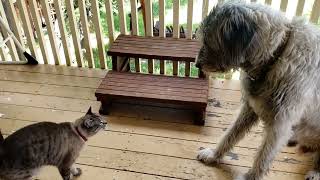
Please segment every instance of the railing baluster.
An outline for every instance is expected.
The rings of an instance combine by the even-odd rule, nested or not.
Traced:
[[[10,37],[10,39],[6,44],[10,51],[11,52],[9,52],[13,61],[18,61],[19,59],[16,47],[12,39]],[[1,0],[0,7],[0,11],[2,19],[8,24],[7,16],[6,16],[2,2]],[[9,37],[9,35],[6,31],[2,31],[3,33],[3,39],[5,39]]]
[[[165,0],[159,0],[159,16],[160,26],[159,33],[159,37],[163,37],[164,38],[166,37],[165,26]],[[165,61],[164,59],[160,59],[160,74],[165,74]]]
[[[34,39],[33,30],[32,31],[31,25],[28,14],[27,14],[25,1],[23,0],[18,0],[17,3],[19,10],[22,15],[21,18],[24,31],[25,34],[27,38],[27,42],[30,49],[32,55],[37,59],[38,59],[37,56],[38,58],[36,51],[36,44]]]
[[[192,39],[193,34],[192,30],[193,20],[193,9],[194,1],[192,0],[188,0],[188,6],[187,13],[188,11],[187,15],[188,13],[187,22],[187,39]]]
[[[265,4],[270,5],[272,4],[272,0],[265,0]]]
[[[281,11],[286,12],[288,3],[288,0],[281,0],[280,9]]]
[[[319,19],[320,13],[320,0],[315,0],[313,6],[310,18],[310,20],[312,23],[316,23],[317,24]]]
[[[132,27],[132,35],[138,35],[138,22],[137,7],[137,1],[135,0],[130,0],[131,6],[131,11]]]
[[[138,21],[137,10],[137,1],[135,0],[130,0],[131,6],[131,13],[132,31],[132,35],[138,35],[138,24],[137,19]],[[136,72],[140,72],[140,63],[139,58],[135,58],[135,68]]]
[[[194,2],[193,0],[189,0],[188,3],[188,10],[186,11],[188,11],[187,15],[188,13],[187,22],[187,39],[192,39],[193,34],[192,30],[193,20],[193,8]],[[190,76],[190,61],[186,61],[185,64],[185,76],[188,77]]]
[[[102,69],[106,69],[107,68],[105,63],[106,57],[105,52],[104,41],[103,43],[104,38],[102,32],[102,28],[100,18],[99,4],[98,0],[93,0],[91,1],[93,13],[93,21],[95,28],[94,28],[96,33],[98,49],[100,64],[100,65]]]
[[[146,36],[153,36],[153,24],[152,7],[152,0],[147,0],[145,1],[146,15]],[[154,65],[152,64],[154,64],[153,59],[148,59],[148,72],[152,74],[153,73],[153,69]]]
[[[112,0],[106,0],[105,3],[106,10],[107,20],[108,28],[109,42],[111,46],[114,41],[114,20],[113,15],[112,4]]]
[[[202,9],[202,19],[203,19],[207,16],[208,12],[209,0],[203,0]]]
[[[180,4],[180,0],[173,0],[173,38],[179,38],[180,36],[179,20],[179,16],[180,10],[179,12]],[[174,76],[178,75],[178,71],[179,65],[178,61],[173,61],[173,74]]]
[[[7,54],[3,53],[5,52],[4,47],[0,47],[0,51],[1,61],[6,61],[7,59]],[[0,41],[3,41],[4,40],[2,36],[0,34]]]
[[[66,32],[66,27],[64,17],[61,6],[61,0],[53,0],[54,4],[55,10],[57,17],[60,33],[62,41],[64,52],[66,63],[67,66],[69,66],[71,65],[71,61],[70,50],[68,46],[68,39],[67,41],[68,36]]]
[[[85,55],[86,59],[88,62],[88,66],[89,68],[93,68],[94,66],[94,62],[92,49],[90,41],[90,33],[88,25],[88,21],[87,17],[86,8],[85,0],[80,0],[78,1],[79,9],[80,13],[81,25],[83,32],[83,36],[84,36],[83,40],[84,46],[86,50]]]
[[[45,18],[46,23],[49,37],[52,50],[55,64],[57,65],[61,64],[61,62],[60,53],[58,52],[57,39],[56,35],[54,31],[52,20],[50,17],[50,8],[48,2],[49,1],[40,1],[42,8],[44,13],[43,14]]]
[[[22,34],[20,26],[19,27],[20,22],[18,21],[17,14],[15,9],[14,4],[12,0],[6,0],[8,1],[3,1],[8,18],[7,18],[9,25],[9,26],[12,30],[15,36],[22,46],[23,48],[24,46],[24,44],[22,38]],[[22,51],[18,51],[18,55],[20,60],[24,60],[25,58]]]
[[[159,37],[166,37],[165,26],[165,0],[159,0],[159,16],[160,26],[159,33]]]
[[[296,16],[301,16],[303,12],[305,3],[305,0],[299,0],[297,5],[296,12]]]
[[[127,31],[126,22],[124,10],[124,1],[122,0],[118,0],[118,4],[119,10],[118,8],[119,13],[120,27],[120,33],[123,34],[127,34],[126,31]]]
[[[39,13],[38,8],[38,4],[36,0],[31,0],[29,1],[30,5],[30,8],[32,16],[33,16],[35,28],[36,28],[36,32],[38,37],[41,51],[44,63],[44,64],[48,64],[49,60],[48,59],[48,49],[47,49],[44,37],[44,34],[42,30],[42,24],[41,22]]]
[[[74,12],[74,5],[73,0],[66,0],[66,5],[67,13],[69,21],[70,28],[72,36],[74,48],[75,49],[75,53],[78,67],[82,67],[83,65],[83,57],[81,49],[81,47],[80,42],[79,37],[80,39],[78,29],[76,25],[77,23],[75,19]]]
[[[50,9],[48,1],[40,1],[42,7],[44,18],[46,22],[48,33],[50,41],[52,51],[54,60],[54,63],[57,65],[61,64],[61,61],[60,54],[58,51],[57,37],[53,29],[53,25],[52,20],[50,17],[51,16],[50,11]]]
[[[20,28],[19,25],[20,22],[18,20],[16,11],[14,5],[13,0],[7,0],[9,1],[5,2],[6,8],[8,9],[8,13],[10,13],[10,18],[11,16],[10,20],[13,22],[9,22],[9,24],[10,27],[15,36],[24,48],[24,46],[22,37],[22,33]],[[7,20],[9,21],[9,19]]]

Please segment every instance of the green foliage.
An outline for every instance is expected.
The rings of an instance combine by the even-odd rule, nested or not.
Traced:
[[[93,48],[93,52],[94,62],[96,68],[100,68],[101,67],[100,65],[100,61],[99,57],[98,48]],[[112,69],[112,60],[110,56],[107,56],[106,63],[106,64],[108,68],[108,69]],[[105,45],[105,50],[108,50],[109,48],[109,44]]]
[[[153,1],[153,16],[155,17],[159,17],[159,1],[157,0],[158,1]],[[165,3],[165,9],[168,10],[173,8],[173,0],[166,0]],[[187,5],[188,1],[189,0],[180,0],[180,6],[184,6]]]

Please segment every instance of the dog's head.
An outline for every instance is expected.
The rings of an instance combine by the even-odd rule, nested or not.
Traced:
[[[201,68],[205,71],[218,71],[222,72],[230,70],[232,68],[239,68],[242,63],[244,63],[246,49],[248,48],[256,32],[257,26],[250,13],[251,10],[247,8],[240,3],[228,3],[221,5],[217,5],[203,21],[200,28],[199,36],[202,46],[199,52],[196,62],[196,66]]]

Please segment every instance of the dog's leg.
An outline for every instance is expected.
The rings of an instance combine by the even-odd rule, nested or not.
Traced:
[[[298,143],[296,135],[296,131],[297,127],[295,125],[292,129],[293,133],[292,137],[290,138],[287,144],[288,147],[293,147],[297,145]]]
[[[253,166],[249,171],[242,179],[249,180],[261,180],[264,175],[268,172],[270,165],[276,155],[280,150],[286,144],[290,138],[292,125],[295,119],[300,117],[298,112],[293,115],[288,116],[289,113],[284,113],[279,115],[274,119],[267,120],[266,122],[271,122],[266,125],[265,130],[266,135],[265,136],[262,144],[259,151],[256,156]]]
[[[305,180],[320,180],[320,152],[316,152],[314,156],[314,168],[313,170],[308,172],[305,177]]]
[[[242,139],[245,135],[258,120],[258,117],[252,109],[247,103],[246,103],[242,106],[241,111],[232,127],[229,129],[227,133],[222,140],[218,145],[216,150],[215,150],[208,148],[202,149],[199,153],[197,159],[207,164],[211,164],[218,163],[223,157],[226,152],[230,151],[237,142]]]

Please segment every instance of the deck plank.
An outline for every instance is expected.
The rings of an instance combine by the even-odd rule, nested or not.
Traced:
[[[216,144],[221,137],[225,132],[226,128],[199,127],[191,125],[183,124],[174,124],[169,122],[153,121],[134,118],[112,116],[107,119],[110,121],[110,130],[115,131],[127,133],[138,134],[149,136],[157,136],[167,138],[184,140],[197,142],[201,143],[205,143]],[[25,120],[35,122],[48,121],[55,122],[72,121],[78,118],[84,114],[84,112],[76,112],[64,111],[48,109],[20,106],[8,105],[0,106],[0,112],[2,112],[4,118]],[[262,136],[262,134],[258,132],[252,132],[241,141],[236,147],[255,149],[258,147]],[[296,149],[292,148],[284,148],[282,152],[294,153]]]
[[[45,65],[31,66],[11,65],[1,65],[0,68],[2,70],[11,71],[28,72],[37,73],[48,74],[52,74],[70,76],[90,77],[102,78],[106,75],[107,71],[106,70],[96,69],[92,69],[77,67],[56,66],[52,65]]]
[[[215,148],[217,143],[233,120],[236,112],[240,105],[240,92],[239,81],[227,81],[215,80],[210,82],[209,105],[207,109],[207,118],[206,125],[202,127],[191,125],[190,115],[186,112],[180,111],[174,109],[116,104],[110,116],[106,117],[109,123],[109,130],[100,133],[88,141],[88,145],[81,154],[81,156],[77,162],[84,170],[84,175],[78,179],[89,179],[93,177],[97,179],[168,179],[172,178],[181,179],[231,179],[229,171],[244,172],[252,165],[252,155],[256,152],[262,137],[262,125],[255,127],[234,149],[224,160],[227,171],[212,167],[207,167],[195,160],[196,152],[199,147],[210,147]],[[0,126],[4,134],[9,134],[24,126],[37,122],[46,121],[57,122],[72,121],[83,115],[89,106],[93,106],[94,111],[98,111],[99,103],[95,101],[94,92],[107,72],[91,69],[43,65],[33,67],[25,66],[0,66]],[[290,179],[295,180],[302,179],[305,172],[310,168],[311,160],[309,156],[296,156],[294,148],[285,148],[277,156],[270,173],[265,179]],[[45,169],[40,175],[40,179],[58,179],[59,175],[55,169]]]
[[[0,94],[0,104],[10,104],[24,106],[35,107],[39,107],[58,110],[79,111],[83,112],[87,112],[87,110],[90,106],[94,109],[99,109],[100,107],[100,102],[90,100],[78,99],[65,98],[50,96],[34,95],[30,94],[12,93],[7,92],[3,92],[1,93]]]
[[[209,146],[215,149],[215,145],[207,143],[202,143],[191,141],[168,138],[141,135],[137,134],[125,133],[111,130],[100,133],[88,141],[88,145],[99,147],[102,147],[110,149],[119,149],[145,153],[150,154],[157,154],[165,156],[175,157],[187,159],[196,160],[195,158],[197,151],[200,146]],[[310,168],[311,163],[310,159],[302,158],[297,159],[291,154],[283,153],[279,154],[273,164],[272,170],[284,172],[299,173],[306,173],[306,168]],[[238,166],[251,167],[251,162],[253,161],[253,157],[251,155],[255,153],[255,150],[244,148],[237,148],[236,150],[229,154],[225,157],[225,164],[233,165]],[[7,133],[9,134],[14,131],[27,125],[34,123],[28,121],[14,120],[7,123],[0,123],[4,127],[10,127],[3,129],[3,133]],[[287,162],[288,157],[296,163]],[[118,141],[114,141],[115,138]],[[111,145],[110,142],[114,142]]]
[[[133,172],[117,169],[109,169],[104,167],[100,167],[84,165],[77,164],[76,166],[82,169],[82,175],[76,179],[79,180],[86,180],[91,179],[94,177],[95,180],[104,180],[108,179],[121,180],[129,179],[132,180],[142,180],[140,179],[147,180],[174,180],[174,178],[169,178],[151,175],[140,173]],[[37,178],[41,180],[62,180],[57,169],[53,167],[44,167],[40,172],[35,178]]]
[[[166,156],[159,154],[149,153],[134,151],[129,148],[116,149],[118,147],[109,148],[101,147],[101,145],[97,146],[88,145],[81,154],[79,158],[78,163],[87,165],[104,167],[112,169],[120,169],[150,174],[157,174],[161,176],[171,177],[175,177],[181,179],[216,179],[229,177],[229,174],[224,172],[219,169],[210,167],[200,167],[203,165],[194,159],[187,158],[183,158],[171,156]],[[273,179],[287,178],[291,178],[295,179],[294,176],[303,176],[300,174],[291,174],[286,172],[278,171],[271,171],[269,177]],[[247,168],[240,166],[236,166],[228,164],[227,168],[228,167],[236,171],[240,171],[244,172]],[[290,164],[290,166],[295,168],[291,168],[291,170],[296,168],[301,170],[297,165]],[[125,138],[124,140],[119,142],[127,141],[131,141],[135,139],[134,137],[130,139]],[[156,164],[150,163],[152,164],[147,163],[150,159],[157,162]],[[111,140],[113,139],[104,139],[108,145]],[[151,151],[164,148],[153,147],[155,149],[150,149]],[[247,160],[241,159],[242,162],[248,162]],[[166,145],[162,142],[162,147]],[[157,171],[161,167],[161,172]],[[164,165],[168,162],[169,166]],[[142,146],[140,143],[138,146]]]
[[[0,70],[0,80],[14,81],[17,82],[35,82],[43,84],[60,85],[79,87],[97,88],[101,81],[101,79],[99,78],[92,78],[77,76],[66,76],[59,74],[49,75],[51,74],[36,73],[26,72],[10,71]]]

